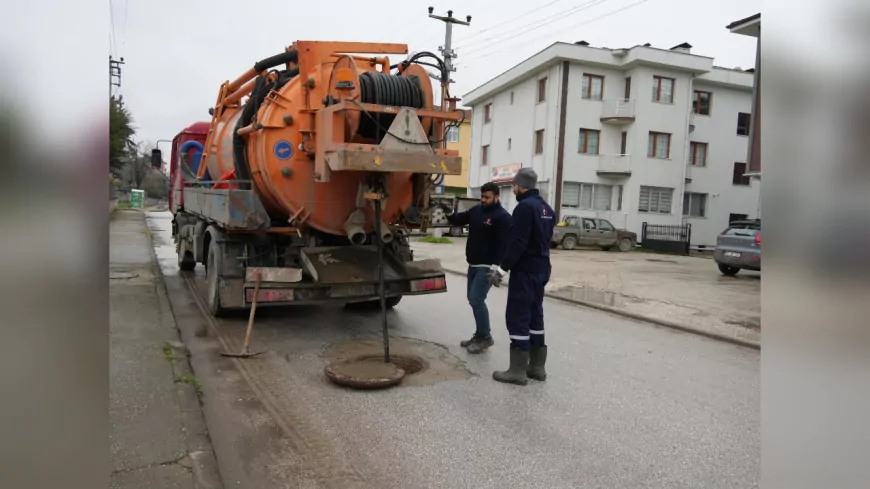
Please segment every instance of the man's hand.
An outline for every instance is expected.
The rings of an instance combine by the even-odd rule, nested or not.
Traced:
[[[449,216],[453,214],[454,210],[452,207],[445,203],[441,202],[440,201],[437,205],[438,209],[439,208],[444,212],[445,216]]]
[[[490,269],[487,275],[488,281],[491,286],[499,287],[502,283],[503,278],[504,274],[502,270],[498,267],[494,267]]]

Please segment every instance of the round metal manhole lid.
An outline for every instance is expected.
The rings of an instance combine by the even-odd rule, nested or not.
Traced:
[[[374,389],[390,387],[399,384],[406,374],[405,370],[394,363],[385,363],[383,357],[362,357],[349,360],[331,363],[325,369],[325,374],[332,382],[343,386],[360,389]]]

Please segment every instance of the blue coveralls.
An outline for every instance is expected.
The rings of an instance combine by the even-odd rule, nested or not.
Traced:
[[[544,289],[549,280],[551,272],[550,253],[550,244],[555,224],[555,214],[552,209],[541,197],[537,189],[531,189],[520,195],[512,216],[512,225],[508,247],[501,265],[502,269],[510,272],[506,313],[506,322],[512,346],[523,350],[530,350],[530,345],[545,346],[543,309]]]

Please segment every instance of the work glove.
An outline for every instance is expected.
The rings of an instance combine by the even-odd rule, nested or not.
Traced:
[[[487,275],[488,281],[491,286],[499,287],[502,283],[505,272],[501,268],[497,266],[493,266],[489,271]]]

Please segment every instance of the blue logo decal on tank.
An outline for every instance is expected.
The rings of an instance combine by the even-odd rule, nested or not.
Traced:
[[[293,152],[293,148],[291,143],[285,140],[280,140],[275,143],[273,150],[275,157],[281,160],[286,160],[292,157]]]

